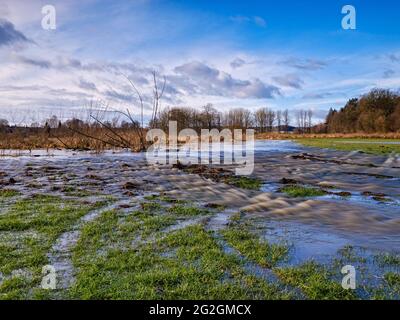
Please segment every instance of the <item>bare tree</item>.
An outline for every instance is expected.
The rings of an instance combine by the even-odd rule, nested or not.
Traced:
[[[283,120],[283,124],[285,128],[285,132],[287,133],[289,129],[290,118],[289,117],[289,113],[288,109],[285,109],[282,114]]]
[[[146,150],[146,143],[144,133],[144,99],[141,93],[130,78],[124,74],[120,74],[127,79],[133,91],[137,96],[139,100],[141,112],[141,117],[140,122],[134,119],[133,112],[129,107],[124,110],[113,109],[109,108],[108,104],[102,103],[102,107],[94,109],[91,104],[89,116],[90,116],[89,123],[91,120],[99,125],[109,131],[105,136],[110,140],[104,140],[106,143],[126,148],[132,148],[140,150]],[[149,124],[150,128],[155,128],[158,124],[157,120],[160,112],[161,104],[161,99],[164,93],[166,84],[166,79],[164,75],[161,87],[158,79],[156,71],[152,72],[153,85],[152,114]],[[132,141],[129,141],[115,130],[116,123],[120,122],[120,117],[115,118],[114,124],[104,120],[104,115],[111,111],[121,116],[122,116],[130,122],[131,126],[134,130],[139,138],[139,146],[135,146]]]
[[[58,127],[59,125],[59,120],[57,116],[56,115],[52,115],[51,117],[45,120],[45,122],[49,128],[54,129]]]
[[[212,104],[208,104],[202,108],[203,110],[200,116],[201,120],[204,122],[204,126],[210,129],[217,127],[219,127],[219,120],[220,116],[218,112],[213,106]]]
[[[267,115],[267,121],[268,131],[271,132],[273,131],[273,127],[275,122],[275,118],[276,116],[274,111],[270,110],[268,110]]]
[[[307,114],[308,120],[308,130],[309,134],[311,132],[312,124],[312,118],[313,114],[312,110],[308,110]]]
[[[254,113],[255,125],[259,130],[262,134],[263,133],[266,131],[267,123],[267,117],[268,109],[266,108],[261,108],[257,110]]]
[[[246,129],[251,127],[253,122],[252,121],[252,115],[250,111],[246,109],[243,109],[243,120],[242,127]]]
[[[298,130],[300,133],[304,133],[305,132],[306,120],[306,114],[304,110],[302,109],[298,110],[298,111],[296,115],[297,119],[297,126]]]
[[[153,91],[153,111],[152,118],[150,123],[156,126],[158,114],[160,107],[160,101],[164,93],[166,82],[166,78],[164,75],[163,79],[163,83],[160,91],[159,84],[157,78],[156,71],[153,71],[152,76],[153,74],[153,82],[154,86]]]
[[[282,116],[282,111],[280,110],[279,109],[276,113],[277,129],[279,133],[281,132]]]
[[[311,132],[312,122],[312,111],[310,110],[306,110],[300,109],[297,113],[297,123],[298,131],[301,133]]]
[[[239,128],[244,129],[242,128],[247,128],[251,127],[252,123],[252,115],[250,111],[242,108],[238,108],[227,111],[223,116],[223,125],[227,127],[232,129]]]

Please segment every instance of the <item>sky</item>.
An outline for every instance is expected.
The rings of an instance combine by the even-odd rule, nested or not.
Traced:
[[[144,98],[146,119],[151,115],[152,72],[156,70],[160,83],[165,76],[166,85],[161,107],[186,106],[199,108],[211,102],[218,111],[241,107],[253,110],[264,106],[278,110],[288,109],[293,114],[302,109],[312,109],[315,123],[323,120],[329,109],[343,107],[347,100],[361,95],[376,87],[398,90],[400,86],[400,2],[387,0],[301,1],[178,0],[174,1],[152,0],[104,0],[43,0],[0,0],[0,118],[6,118],[12,123],[32,123],[54,114],[63,119],[80,116],[91,106],[108,106],[112,109],[131,109],[135,115],[140,116],[139,100],[126,77],[132,81]],[[342,29],[342,7],[350,4],[356,9],[356,30]],[[56,30],[42,28],[42,7],[51,4],[56,9]]]

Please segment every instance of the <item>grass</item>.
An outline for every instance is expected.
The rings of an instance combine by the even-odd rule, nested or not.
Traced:
[[[0,198],[8,198],[16,196],[20,194],[17,190],[9,189],[0,189]]]
[[[278,263],[285,260],[288,254],[288,247],[281,244],[270,244],[257,236],[257,230],[252,231],[254,228],[252,219],[248,219],[244,220],[241,214],[232,215],[230,226],[222,232],[224,239],[244,256],[248,259],[263,267],[270,268],[279,278],[283,283],[299,289],[304,294],[307,299],[327,299],[331,300],[342,299],[353,299],[358,298],[354,292],[343,289],[340,282],[335,278],[335,274],[327,268],[312,261],[307,262],[301,266],[291,267],[277,267]]]
[[[84,205],[76,201],[70,200],[66,201],[54,196],[38,195],[29,199],[18,200],[0,215],[0,271],[5,278],[0,287],[0,299],[22,299],[33,298],[43,290],[37,289],[41,279],[41,270],[43,266],[48,264],[47,254],[58,237],[64,232],[68,230],[84,215],[101,204],[91,205]],[[22,273],[27,276],[15,276],[16,272]]]
[[[162,207],[159,203],[155,202],[143,202],[140,204],[142,209],[146,211],[150,211],[152,212],[160,210]]]
[[[342,300],[355,299],[357,295],[352,291],[343,289],[340,283],[331,279],[332,275],[326,268],[314,262],[310,261],[298,267],[282,268],[278,268],[275,270],[279,277],[287,284],[298,287],[305,294],[308,299],[325,300]]]
[[[375,259],[381,267],[382,266],[400,266],[400,256],[392,254],[384,253],[385,254],[380,254],[375,257]]]
[[[213,237],[202,225],[191,226],[162,236],[158,228],[151,227],[150,239],[145,236],[136,247],[128,246],[124,243],[127,238],[131,239],[142,233],[145,227],[145,220],[149,218],[147,213],[131,215],[126,220],[120,218],[117,212],[108,212],[86,226],[76,247],[73,254],[74,265],[79,269],[76,281],[69,293],[69,298],[78,299],[275,299],[284,299],[290,296],[286,293],[281,293],[276,286],[264,282],[251,275],[247,275],[242,268],[240,260],[234,256],[223,253]],[[163,219],[168,219],[166,214]]]
[[[171,203],[182,204],[187,203],[185,202],[187,201],[174,198],[165,195],[151,194],[153,195],[146,196],[143,198],[150,201],[157,200],[161,202]]]
[[[310,187],[299,185],[287,185],[280,189],[280,193],[281,192],[285,193],[291,197],[313,197],[322,196],[326,194],[327,192],[323,190],[318,188]]]
[[[251,232],[251,225],[242,221],[240,214],[232,216],[230,225],[226,229],[222,231],[222,235],[225,241],[231,246],[237,250],[248,259],[258,264],[263,267],[271,268],[279,261],[284,259],[288,253],[288,249],[286,246],[278,244],[270,244],[266,241],[260,240],[259,236]]]
[[[396,288],[399,293],[400,291],[400,275],[399,273],[389,272],[387,273],[386,273],[384,277],[385,279],[389,285],[390,286]]]
[[[393,152],[399,154],[400,152],[400,144],[388,144],[388,142],[400,142],[400,140],[388,139],[373,139],[349,138],[345,139],[329,138],[315,138],[311,139],[299,139],[293,140],[303,145],[311,147],[324,148],[339,150],[344,151],[354,151],[356,150],[371,154],[383,155],[393,153]]]
[[[227,229],[222,232],[225,240],[233,247],[250,260],[253,261],[261,266],[269,268],[275,265],[279,261],[283,259],[286,255],[288,250],[285,246],[273,244],[272,245],[264,241],[259,240],[258,238],[250,232],[246,230],[234,229]]]
[[[61,128],[52,129],[52,135],[46,134],[45,128],[36,128],[16,127],[9,132],[2,130],[0,133],[0,149],[5,150],[21,150],[50,149],[65,148],[79,150],[88,150],[103,151],[109,149],[119,149],[122,147],[112,143],[106,143],[110,131],[105,128],[92,128],[87,127],[79,129],[86,135],[75,134],[64,126]],[[140,141],[140,136],[136,130],[116,128],[119,136],[123,136],[126,140],[130,142],[130,147],[136,151]],[[98,138],[93,140],[89,136]]]
[[[170,227],[197,216],[209,216],[218,212],[218,206],[211,206],[206,209],[196,203],[180,202],[165,196],[156,194],[146,197],[139,210],[128,212],[116,209],[103,212],[93,220],[82,225],[77,243],[72,250],[72,262],[77,275],[70,289],[50,291],[39,289],[42,267],[49,263],[47,254],[61,234],[72,229],[83,215],[105,203],[87,204],[80,199],[68,200],[53,196],[38,195],[31,198],[17,200],[1,212],[0,219],[0,271],[4,276],[0,286],[0,299],[219,299],[226,300],[249,299],[289,299],[298,297],[297,288],[309,299],[356,299],[356,292],[343,290],[335,272],[341,269],[334,267],[328,269],[311,261],[297,267],[277,267],[288,257],[288,247],[280,244],[271,244],[260,236],[257,220],[243,213],[233,215],[228,226],[220,231],[210,231],[203,222],[172,231]],[[269,282],[246,268],[249,261],[275,273],[282,283]],[[384,278],[392,293],[400,292],[399,274],[386,272]],[[354,253],[351,247],[346,247],[340,252],[344,258],[353,261]],[[399,263],[396,256],[383,256],[384,262],[393,265]],[[224,249],[225,244],[236,250],[230,253]],[[282,284],[292,286],[285,289]],[[385,292],[380,296],[385,297]]]
[[[338,258],[335,262],[337,263],[336,267],[338,267],[341,265],[358,263],[363,264],[367,263],[367,262],[366,258],[360,255],[353,246],[349,245],[345,245],[345,246],[338,250]]]
[[[199,208],[194,206],[177,205],[173,205],[172,207],[168,209],[168,212],[174,214],[178,216],[191,216],[206,215],[210,213],[208,210]]]
[[[257,190],[261,189],[262,181],[256,178],[249,177],[243,176],[231,176],[227,178],[226,183],[233,185],[239,188],[253,190]]]
[[[400,299],[400,273],[390,272],[386,272],[383,277],[384,281],[384,286],[379,288],[375,290],[375,293],[373,297],[376,300],[383,300],[387,299],[398,300]]]

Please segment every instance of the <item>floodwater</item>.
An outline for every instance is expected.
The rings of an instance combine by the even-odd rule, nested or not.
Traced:
[[[38,192],[49,193],[62,196],[60,191],[66,180],[70,184],[94,194],[93,202],[97,193],[114,195],[117,201],[127,202],[137,191],[162,192],[175,197],[205,203],[223,204],[228,210],[210,219],[209,230],[217,231],[225,227],[232,212],[242,211],[255,220],[263,230],[263,236],[270,242],[286,243],[291,246],[289,264],[299,264],[310,259],[326,262],[342,248],[349,245],[365,249],[371,256],[383,252],[400,252],[400,162],[398,158],[368,155],[355,152],[345,152],[305,147],[289,141],[255,141],[255,162],[253,176],[263,181],[263,188],[258,191],[240,189],[179,171],[170,165],[147,164],[145,154],[135,154],[128,151],[96,153],[53,150],[35,150],[23,152],[8,150],[0,155],[0,170],[3,174],[3,184],[11,178],[16,182],[6,187],[17,189],[26,197]],[[305,186],[317,187],[329,191],[328,195],[312,198],[291,198],[278,191],[283,185],[282,179],[292,179]],[[65,234],[55,246],[54,250],[61,252],[76,241],[69,238],[78,235],[73,229],[70,234]],[[50,256],[52,260],[61,264],[68,264],[57,254]],[[128,181],[136,189],[129,193],[124,186]],[[350,193],[345,198],[334,194],[340,192]],[[234,164],[227,167],[234,168]]]
[[[267,214],[255,207],[258,216],[268,216],[266,237],[271,241],[289,241],[293,247],[293,262],[301,262],[311,258],[324,261],[326,256],[331,255],[345,245],[349,245],[368,248],[376,252],[383,251],[399,252],[400,248],[400,158],[389,163],[387,157],[367,155],[362,153],[348,152],[302,147],[290,142],[280,142],[268,141],[268,149],[273,152],[256,152],[256,166],[254,175],[264,181],[262,190],[270,194],[285,196],[279,193],[279,189],[285,185],[281,183],[283,178],[295,180],[300,184],[309,187],[321,188],[329,193],[323,196],[297,200],[298,211],[290,207],[276,209],[274,214]],[[274,146],[279,147],[284,144],[284,150],[275,150]],[[302,154],[310,155],[305,157],[295,157]],[[347,196],[340,196],[344,191]],[[286,150],[292,147],[291,151]]]

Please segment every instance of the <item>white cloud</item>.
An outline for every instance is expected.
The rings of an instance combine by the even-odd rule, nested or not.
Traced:
[[[327,62],[317,59],[303,59],[292,57],[288,58],[288,59],[281,61],[281,64],[298,69],[307,71],[313,71],[322,69],[326,67],[327,66]]]
[[[194,61],[177,67],[173,70],[178,74],[187,78],[199,92],[204,94],[211,93],[215,95],[228,96],[233,96],[239,98],[272,98],[276,95],[280,94],[279,88],[275,86],[267,84],[256,78],[248,80],[244,80],[233,78],[230,74],[208,66],[206,64],[196,61]]]
[[[281,76],[277,76],[273,77],[273,80],[277,82],[279,84],[283,86],[292,88],[297,89],[301,89],[304,83],[304,81],[298,76],[294,74],[286,74],[288,75]]]

